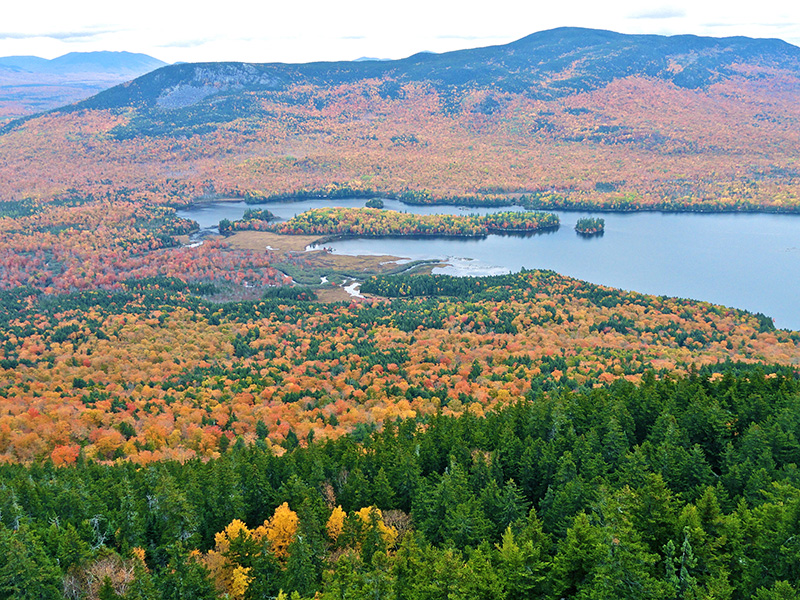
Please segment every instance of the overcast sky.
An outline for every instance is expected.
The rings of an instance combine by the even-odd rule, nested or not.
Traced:
[[[531,33],[560,26],[582,26],[632,33],[678,34],[687,33],[719,37],[735,35],[779,38],[800,46],[800,3],[796,0],[678,0],[661,3],[636,0],[533,1],[529,0],[408,0],[389,2],[370,0],[258,0],[221,0],[210,5],[199,0],[137,0],[131,3],[106,0],[10,0],[4,5],[0,29],[0,56],[33,55],[51,58],[73,51],[120,50],[145,53],[167,62],[239,60],[254,62],[305,62],[317,60],[349,60],[361,57],[401,58],[423,50],[437,52],[511,42]]]

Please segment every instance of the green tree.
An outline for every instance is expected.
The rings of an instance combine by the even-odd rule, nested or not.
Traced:
[[[360,468],[356,467],[348,474],[345,482],[342,487],[340,495],[343,508],[347,512],[359,509],[372,504],[372,490],[369,482]]]
[[[458,597],[466,599],[474,599],[495,600],[505,597],[504,582],[491,560],[491,552],[488,544],[483,544],[470,552],[469,557],[463,569],[463,573],[458,585]]]
[[[212,583],[209,579],[207,571],[198,561],[187,558],[186,553],[180,544],[175,544],[165,550],[168,557],[168,563],[158,574],[155,579],[155,587],[160,593],[162,600],[216,600],[216,592]]]
[[[372,496],[374,500],[374,505],[383,510],[388,510],[394,508],[395,504],[395,494],[391,484],[384,468],[381,465],[372,485]]]
[[[0,600],[57,600],[61,598],[60,586],[61,582],[61,574],[57,566],[47,554],[38,538],[24,523],[16,530],[11,530],[0,523]]]
[[[312,542],[305,530],[302,520],[297,534],[288,548],[288,558],[284,578],[284,589],[292,592],[296,592],[305,597],[312,595],[317,591],[319,584],[319,572]]]
[[[503,533],[501,544],[497,545],[496,561],[498,574],[504,583],[505,597],[509,600],[525,600],[531,598],[544,596],[550,564],[547,555],[542,553],[542,547],[533,541],[533,536],[525,536],[518,543],[510,527]]]
[[[759,588],[753,597],[753,600],[800,600],[800,592],[787,581],[778,581],[770,588]]]
[[[684,538],[679,556],[676,552],[676,548],[672,540],[668,541],[663,550],[664,556],[666,581],[672,592],[672,598],[679,600],[692,598],[696,588],[696,578],[691,574],[697,565],[697,561],[694,556],[689,539],[689,532],[684,530]]]
[[[152,575],[147,569],[144,563],[140,561],[136,561],[134,565],[134,579],[130,584],[127,592],[124,596],[125,600],[160,600],[160,596],[156,589]]]
[[[567,529],[566,536],[558,545],[557,551],[553,560],[552,581],[556,597],[573,597],[590,584],[595,576],[595,571],[599,563],[606,558],[608,550],[605,546],[603,532],[591,523],[586,513],[581,512],[574,517],[572,526]]]

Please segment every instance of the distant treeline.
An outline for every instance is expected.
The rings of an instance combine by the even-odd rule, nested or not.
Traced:
[[[303,189],[290,192],[270,193],[259,191],[248,191],[241,194],[244,201],[249,204],[259,204],[284,201],[298,201],[314,199],[375,198],[399,200],[407,204],[427,205],[446,204],[465,206],[510,206],[516,203],[512,197],[500,194],[472,194],[450,195],[435,195],[426,190],[407,190],[397,193],[382,191],[371,188],[337,184],[332,184],[324,188],[309,190]]]

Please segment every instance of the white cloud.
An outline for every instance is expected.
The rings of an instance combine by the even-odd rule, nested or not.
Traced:
[[[636,19],[668,19],[681,18],[686,16],[686,11],[679,7],[672,7],[666,6],[633,13],[629,18]]]

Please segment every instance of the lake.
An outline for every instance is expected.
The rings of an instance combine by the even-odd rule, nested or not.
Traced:
[[[435,271],[455,275],[499,274],[526,268],[550,269],[566,275],[597,283],[639,292],[696,299],[762,313],[774,318],[777,327],[800,330],[800,215],[702,213],[662,213],[658,212],[606,213],[551,211],[559,215],[562,225],[558,230],[525,236],[491,235],[481,239],[446,238],[426,239],[415,238],[349,239],[325,243],[337,254],[387,254],[417,259],[445,259],[450,265]],[[249,206],[241,202],[215,202],[180,210],[178,215],[196,220],[202,228],[214,228],[222,218],[238,220]],[[284,220],[312,208],[327,206],[362,207],[364,199],[345,199],[271,203],[263,206]],[[421,214],[444,213],[454,214],[487,213],[520,208],[463,208],[452,206],[416,206],[385,199],[385,208]],[[573,228],[577,219],[585,216],[602,216],[606,223],[604,236],[586,238],[577,235]]]

